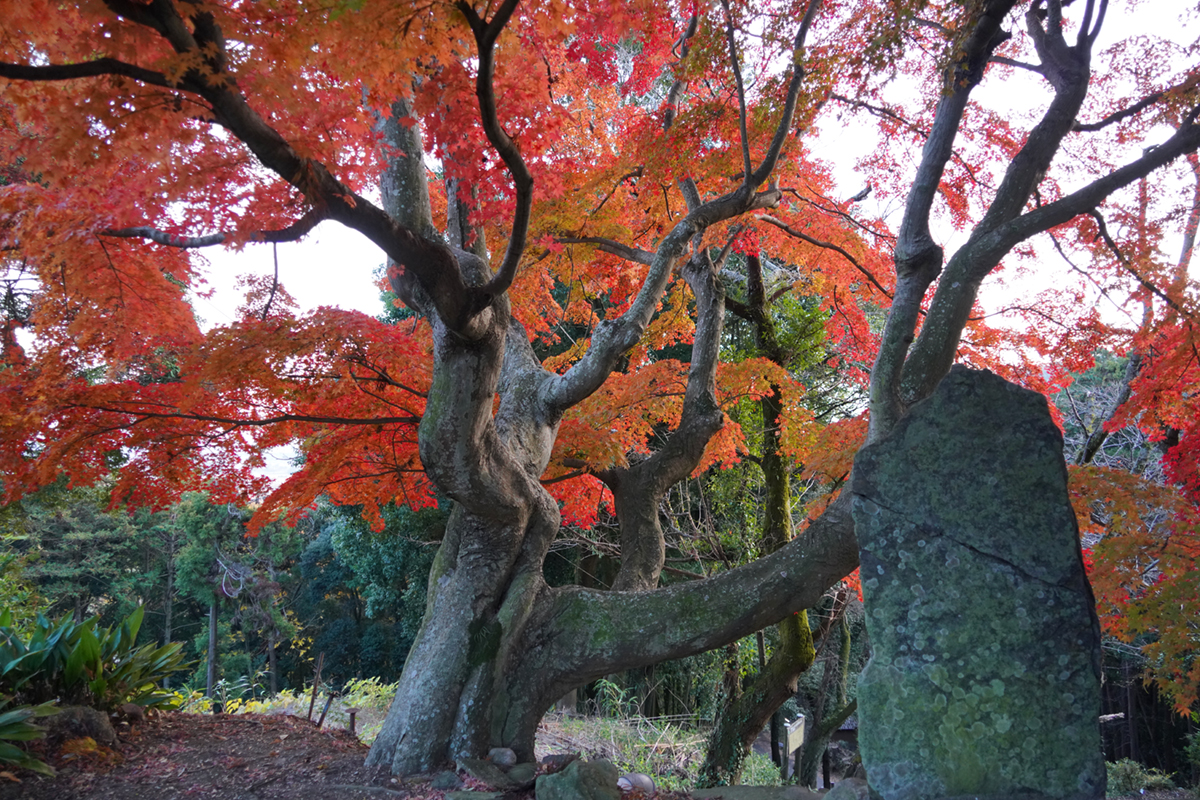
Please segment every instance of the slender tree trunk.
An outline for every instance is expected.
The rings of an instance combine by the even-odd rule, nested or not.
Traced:
[[[166,570],[166,580],[164,602],[164,623],[163,642],[164,646],[170,644],[173,634],[173,605],[174,583],[174,568],[173,555],[168,560]]]
[[[781,639],[778,648],[766,666],[740,696],[730,699],[711,738],[705,760],[697,780],[699,786],[733,785],[738,782],[752,743],[778,709],[796,690],[796,679],[812,662],[814,651],[806,612],[799,612],[778,625]],[[788,754],[782,751],[777,763],[786,764]]]
[[[217,681],[218,661],[218,619],[219,601],[214,593],[214,598],[209,611],[209,630],[207,654],[206,685],[206,696],[212,700],[212,710],[214,714],[222,713],[224,709],[219,707],[220,704],[214,694]]]
[[[837,621],[838,649],[835,656],[826,662],[826,670],[814,709],[813,717],[806,727],[797,781],[800,786],[815,787],[818,767],[826,768],[827,760],[826,755],[829,739],[856,709],[857,703],[847,703],[847,689],[851,641],[848,621],[843,611]],[[830,785],[826,775],[825,786]],[[821,649],[826,650],[827,640]],[[835,697],[831,702],[831,690]],[[827,708],[837,709],[828,712]]]
[[[779,623],[779,644],[765,668],[761,669],[741,697],[727,705],[718,717],[698,779],[698,786],[737,785],[752,744],[769,720],[771,724],[772,753],[784,776],[787,772],[788,753],[778,746],[782,725],[775,712],[795,692],[799,676],[811,666],[814,657],[813,640],[806,612]],[[761,460],[765,489],[762,547],[765,552],[775,552],[792,540],[791,471],[782,454],[780,436],[784,422],[783,396],[780,386],[772,386],[772,391],[761,399],[760,408],[764,428]],[[790,356],[782,347],[768,306],[761,262],[756,255],[748,258],[748,304],[736,310],[753,324],[758,351],[777,364],[786,368]]]
[[[268,657],[268,664],[269,690],[272,696],[278,695],[278,682],[277,645],[277,633],[271,629],[268,633],[267,653]]]
[[[175,588],[175,554],[177,539],[177,533],[174,528],[174,518],[171,519],[172,526],[169,530],[166,542],[164,601],[163,605],[164,617],[163,646],[169,645],[172,641],[173,631],[173,599]],[[165,690],[170,687],[170,675],[163,678],[163,686]]]

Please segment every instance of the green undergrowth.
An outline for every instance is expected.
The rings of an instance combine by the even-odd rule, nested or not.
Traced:
[[[583,717],[550,715],[544,720],[538,738],[539,752],[581,752],[587,758],[603,758],[612,762],[623,772],[638,772],[652,776],[659,790],[676,791],[692,789],[706,750],[708,732],[680,721],[635,717]],[[779,771],[769,757],[753,753],[748,760],[742,778],[743,785],[780,785]]]
[[[349,728],[350,709],[357,709],[355,732],[360,741],[366,744],[373,743],[381,727],[398,684],[384,684],[375,677],[349,680],[332,698],[323,725],[332,728]],[[227,684],[222,680],[213,692],[219,700],[223,700],[226,713],[239,714],[285,714],[295,716],[308,717],[311,706],[311,717],[314,722],[319,720],[332,690],[327,686],[319,687],[314,703],[311,687],[300,690],[284,690],[273,696],[256,697],[244,685],[250,683],[244,679]],[[213,700],[194,691],[182,704],[182,711],[194,713],[211,713]]]
[[[1146,791],[1164,790],[1174,788],[1174,784],[1168,775],[1156,769],[1148,768],[1137,762],[1130,759],[1122,759],[1115,762],[1107,762],[1107,797],[1117,797],[1142,794]]]

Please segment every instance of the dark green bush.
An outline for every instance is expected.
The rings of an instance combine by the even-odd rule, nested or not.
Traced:
[[[148,707],[170,706],[175,696],[159,688],[164,678],[189,666],[183,662],[180,644],[174,643],[160,647],[150,644],[137,647],[135,643],[144,614],[140,606],[120,624],[107,628],[98,628],[97,616],[76,624],[69,615],[53,622],[39,613],[30,635],[22,636],[14,629],[12,615],[7,611],[0,613],[0,694],[12,697],[21,705],[34,705],[56,701],[65,705],[87,705],[107,712],[125,703]]]
[[[10,743],[14,741],[28,741],[42,738],[45,730],[31,722],[34,718],[53,714],[55,710],[50,703],[37,706],[23,706],[0,712],[0,765],[11,765],[47,775],[54,776],[54,770],[46,764],[26,753],[18,747]],[[7,702],[0,702],[1,709]]]

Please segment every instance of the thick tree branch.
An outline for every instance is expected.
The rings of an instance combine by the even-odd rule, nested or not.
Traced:
[[[201,414],[186,412],[156,412],[143,409],[130,409],[118,407],[98,405],[72,404],[64,407],[105,412],[135,417],[134,424],[151,419],[174,419],[216,423],[234,428],[253,427],[262,427],[287,422],[297,422],[334,425],[369,425],[402,424],[416,425],[420,423],[420,416],[357,418],[317,415],[283,414],[257,419],[250,419]]]
[[[503,129],[498,118],[494,85],[495,63],[494,51],[496,41],[517,7],[519,0],[505,0],[496,11],[491,20],[485,23],[465,0],[461,0],[456,5],[466,18],[475,37],[479,53],[479,63],[476,78],[476,91],[481,114],[481,123],[486,135],[503,160],[513,180],[516,193],[516,201],[508,245],[504,259],[494,277],[480,289],[486,302],[489,297],[504,293],[512,283],[525,248],[531,215],[533,191],[533,178],[516,144]]]
[[[881,346],[872,370],[870,388],[870,437],[874,440],[890,429],[903,412],[899,384],[925,293],[942,268],[943,250],[933,240],[930,230],[930,214],[946,164],[953,154],[953,144],[971,92],[981,80],[985,66],[995,50],[1009,35],[1000,27],[1003,19],[1015,4],[1015,0],[992,0],[983,4],[970,22],[969,32],[955,53],[955,59],[946,70],[944,91],[938,104],[917,172],[907,197],[899,235],[894,252],[897,278],[895,294],[881,339]]]
[[[154,0],[147,5],[121,0],[106,0],[106,4],[117,15],[157,31],[178,54],[191,56],[200,52],[205,69],[193,68],[184,73],[179,85],[202,98],[210,105],[216,121],[242,142],[266,168],[304,193],[315,209],[359,232],[383,249],[395,265],[396,278],[410,273],[415,276],[445,323],[461,335],[474,336],[472,321],[479,310],[477,301],[468,289],[455,254],[441,242],[434,241],[396,221],[377,206],[340,183],[323,163],[300,155],[278,131],[253,110],[238,87],[235,77],[225,71],[226,56],[224,38],[212,19],[201,12],[192,21],[194,33],[170,0]],[[147,82],[163,85],[149,75]],[[130,75],[141,80],[145,76],[137,73]]]
[[[74,64],[26,65],[10,63],[0,63],[0,78],[27,81],[60,81],[111,75],[127,77],[140,82],[165,88],[189,88],[189,82],[171,83],[163,73],[143,68],[112,58],[107,57]]]
[[[240,238],[245,241],[267,243],[282,243],[296,241],[302,238],[326,217],[316,210],[310,210],[302,218],[286,228],[273,231],[258,231],[248,234],[217,233],[200,236],[182,236],[148,226],[140,226],[118,229],[99,230],[98,235],[119,238],[138,238],[147,239],[161,245],[179,248],[200,248],[218,245]]]
[[[1128,185],[1188,153],[1200,148],[1200,125],[1195,124],[1200,107],[1196,107],[1188,114],[1183,123],[1168,140],[1147,150],[1141,157],[1099,178],[1058,200],[1029,211],[997,230],[987,235],[985,243],[991,257],[997,252],[1006,253],[1013,246],[1031,236],[1062,224],[1096,207],[1108,196],[1118,189]],[[979,267],[975,272],[988,272],[991,268]]]
[[[653,263],[655,253],[622,244],[614,240],[602,237],[559,237],[554,241],[564,244],[590,244],[605,252],[633,262],[649,266]]]
[[[1200,147],[1200,126],[1195,123],[1196,110],[1192,111],[1178,130],[1165,143],[1149,149],[1139,158],[1052,203],[1033,209],[989,231],[977,229],[951,260],[930,306],[922,332],[905,368],[905,396],[912,400],[926,396],[948,370],[953,361],[961,332],[975,300],[980,283],[1017,244],[1091,211],[1113,192],[1147,175],[1177,158]]]
[[[644,460],[624,469],[610,471],[607,481],[612,489],[621,533],[621,566],[613,585],[614,590],[644,590],[656,587],[665,559],[666,547],[658,516],[658,509],[663,496],[674,484],[688,476],[700,463],[709,440],[723,425],[724,415],[715,398],[716,372],[719,363],[724,313],[724,289],[717,276],[718,268],[701,252],[696,252],[682,270],[693,292],[696,306],[696,327],[680,422],[660,449]]]
[[[537,681],[552,681],[546,696],[556,696],[606,674],[714,649],[775,623],[788,615],[816,605],[827,589],[858,566],[849,493],[843,493],[797,537],[781,549],[751,563],[704,579],[645,592],[607,592],[572,587],[547,591],[529,629],[540,631],[537,641],[525,642],[529,658],[523,676],[515,677],[510,692],[527,685],[531,693]],[[572,664],[568,672],[561,669],[563,664]],[[566,623],[560,628],[555,621],[560,619]]]

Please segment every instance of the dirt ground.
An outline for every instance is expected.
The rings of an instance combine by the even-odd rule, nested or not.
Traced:
[[[33,752],[58,770],[56,778],[45,778],[25,771],[15,774],[20,783],[0,776],[0,800],[169,800],[175,798],[255,799],[372,800],[387,797],[421,800],[439,795],[423,783],[397,784],[386,771],[363,766],[367,747],[345,731],[318,729],[305,719],[279,715],[203,715],[174,713],[160,715],[138,726],[117,731],[122,742],[118,750],[67,744],[60,753]]]
[[[280,715],[205,715],[174,713],[157,716],[142,724],[119,731],[120,746],[117,750],[68,744],[55,753],[32,747],[33,753],[54,766],[58,774],[53,779],[18,770],[9,777],[0,771],[0,800],[173,800],[177,798],[206,798],[217,800],[376,800],[395,797],[404,800],[443,800],[443,793],[429,788],[427,778],[397,781],[385,769],[367,768],[363,763],[368,748],[342,729],[320,729],[303,718]],[[1191,800],[1197,796],[1183,789],[1142,794],[1138,800]],[[538,743],[566,752],[578,743],[544,732],[552,741]],[[659,794],[669,800],[687,800],[686,794]],[[530,791],[504,800],[533,800]]]

